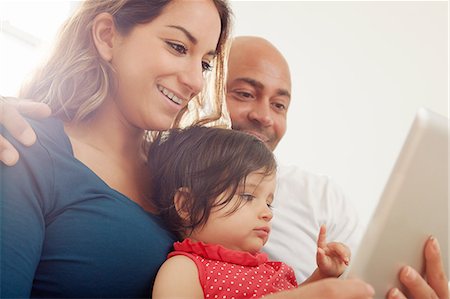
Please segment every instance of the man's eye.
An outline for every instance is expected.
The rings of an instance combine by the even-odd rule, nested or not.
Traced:
[[[283,111],[287,110],[287,108],[284,104],[278,103],[274,103],[272,104],[275,109],[279,111]]]
[[[171,48],[180,54],[184,54],[183,55],[187,53],[187,48],[181,44],[176,43],[167,41],[169,42],[166,42]]]
[[[234,94],[240,98],[247,99],[251,99],[253,98],[253,94],[248,92],[242,91],[234,91]]]

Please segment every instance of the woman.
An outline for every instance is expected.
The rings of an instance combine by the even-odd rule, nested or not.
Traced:
[[[154,213],[154,208],[145,199],[150,186],[146,183],[146,155],[144,148],[146,130],[166,130],[186,108],[189,101],[201,93],[208,72],[216,70],[216,93],[222,92],[224,49],[228,34],[230,13],[226,2],[222,0],[173,1],[123,0],[88,0],[75,12],[62,29],[54,52],[44,66],[32,79],[21,95],[50,104],[54,117],[31,123],[39,141],[27,150],[16,143],[22,158],[16,166],[2,168],[2,224],[1,297],[150,297],[153,280],[175,237],[165,230]]]

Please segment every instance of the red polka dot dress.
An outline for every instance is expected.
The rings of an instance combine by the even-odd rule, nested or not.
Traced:
[[[254,255],[247,252],[231,250],[219,245],[196,242],[186,238],[183,242],[176,242],[174,245],[174,251],[169,254],[168,258],[178,255],[183,255],[188,257],[194,261],[197,266],[199,274],[199,279],[203,289],[204,297],[207,298],[236,299],[241,298],[259,298],[265,295],[297,287],[298,286],[293,269],[287,265],[281,262],[269,261],[268,256],[264,253],[259,253]]]

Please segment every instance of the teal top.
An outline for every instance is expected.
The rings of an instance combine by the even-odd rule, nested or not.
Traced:
[[[153,281],[160,266],[164,261],[176,237],[166,230],[159,218],[145,211],[138,205],[122,194],[112,189],[86,166],[74,157],[71,144],[60,120],[52,118],[41,121],[30,121],[38,137],[37,142],[32,147],[25,147],[16,141],[0,126],[1,134],[7,137],[20,152],[20,160],[14,167],[7,167],[0,163],[1,187],[0,195],[1,223],[1,245],[0,292],[1,298],[45,297],[110,298],[150,298]]]

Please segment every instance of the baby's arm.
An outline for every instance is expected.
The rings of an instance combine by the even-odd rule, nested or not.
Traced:
[[[154,283],[152,297],[154,299],[163,298],[161,299],[172,298],[202,298],[204,297],[202,288],[199,280],[199,276],[197,268],[194,262],[186,256],[178,255],[167,259],[159,270]]]
[[[343,243],[335,242],[326,243],[326,226],[322,225],[320,228],[317,244],[318,248],[317,250],[316,259],[318,267],[308,279],[303,283],[307,283],[321,279],[331,277],[339,277],[344,271],[348,265],[350,260],[351,253],[349,248]]]

